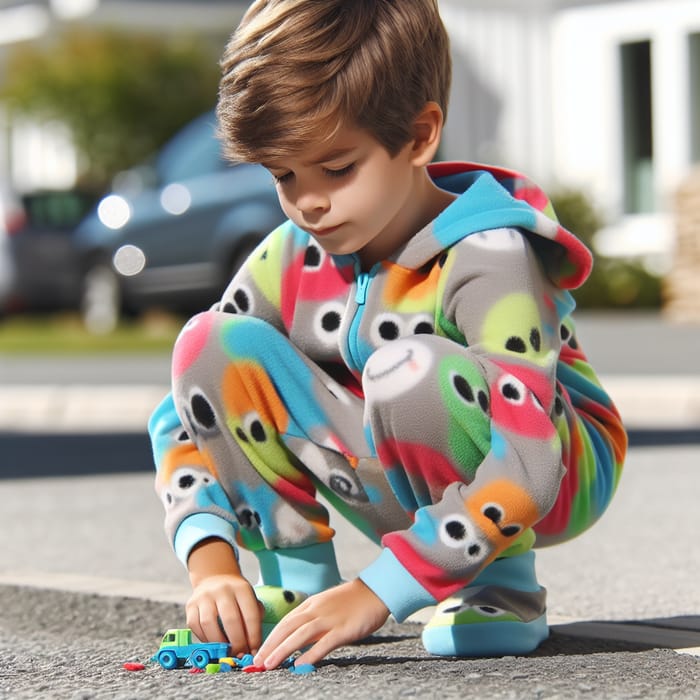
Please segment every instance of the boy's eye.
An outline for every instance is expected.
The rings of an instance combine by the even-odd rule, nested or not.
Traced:
[[[290,172],[279,175],[272,174],[273,179],[276,184],[283,184],[290,181],[293,177],[294,174],[291,170]]]
[[[355,167],[355,163],[350,163],[350,164],[341,168],[336,169],[324,168],[324,171],[327,176],[335,178],[343,177],[349,174],[353,171]]]

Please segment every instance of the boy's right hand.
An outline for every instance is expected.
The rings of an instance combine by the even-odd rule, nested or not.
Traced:
[[[186,605],[187,625],[202,642],[230,642],[233,655],[256,653],[262,642],[262,620],[264,608],[257,598],[252,587],[242,574],[234,550],[228,543],[216,538],[210,538],[198,543],[191,552],[188,559],[188,567],[193,593]]]
[[[256,654],[262,642],[262,619],[264,608],[257,598],[251,585],[239,574],[218,574],[204,578],[194,587],[192,595],[186,605],[187,625],[201,641],[228,641],[232,648],[232,655],[247,654]]]

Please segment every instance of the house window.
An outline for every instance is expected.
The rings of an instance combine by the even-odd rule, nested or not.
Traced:
[[[700,163],[700,34],[696,33],[689,35],[688,39],[689,43],[689,75],[690,83],[689,87],[690,101],[690,130],[691,158],[693,163]]]
[[[651,54],[651,41],[640,41],[621,45],[620,50],[621,73],[625,195],[625,212],[630,213],[641,213],[654,211],[652,117]]]

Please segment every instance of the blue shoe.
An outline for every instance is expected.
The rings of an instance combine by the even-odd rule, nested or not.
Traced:
[[[534,566],[534,553],[529,551],[523,554],[494,561],[469,585],[441,603],[422,632],[422,643],[429,653],[442,656],[471,657],[522,655],[533,651],[550,635],[546,619],[546,591],[536,580]]]

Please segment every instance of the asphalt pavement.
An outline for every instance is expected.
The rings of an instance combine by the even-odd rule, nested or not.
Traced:
[[[148,456],[127,446],[137,437],[144,440],[142,419],[167,387],[167,358],[82,363],[78,360],[0,358],[0,477],[0,617],[0,698],[211,698],[229,695],[323,698],[474,697],[495,698],[700,698],[700,564],[698,495],[700,491],[700,412],[696,358],[700,356],[700,327],[677,326],[647,315],[626,318],[588,317],[579,322],[580,337],[636,436],[616,500],[598,525],[571,543],[537,552],[539,580],[547,587],[551,637],[531,657],[447,660],[429,656],[420,645],[420,625],[431,613],[427,609],[402,625],[390,622],[370,639],[336,651],[312,674],[300,677],[283,670],[261,674],[190,675],[185,671],[165,671],[148,661],[166,628],[184,625],[183,603],[188,593],[186,574],[169,550],[162,532],[161,506],[154,494]],[[336,517],[336,544],[343,576],[352,577],[376,555],[376,547]],[[255,579],[255,560],[244,555],[243,570]],[[144,662],[145,670],[129,673],[122,665],[128,661]],[[55,468],[31,468],[42,460]]]

